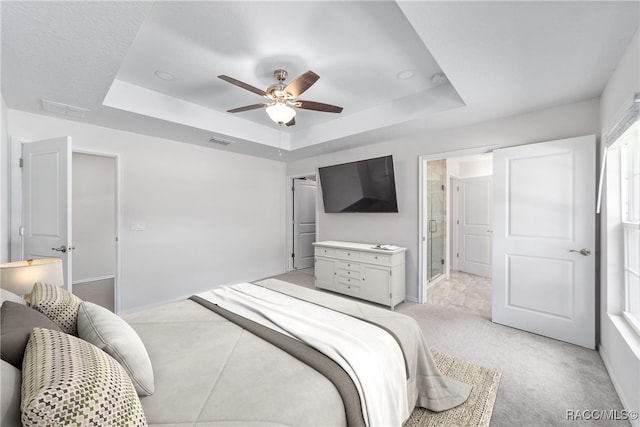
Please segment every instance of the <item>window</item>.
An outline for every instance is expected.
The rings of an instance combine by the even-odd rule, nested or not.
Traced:
[[[640,335],[640,121],[636,119],[634,124],[629,127],[616,143],[620,142],[621,193],[620,197],[622,204],[621,208],[623,232],[624,275],[625,289],[625,307],[624,316]]]
[[[623,256],[620,265],[622,270],[620,276],[624,286],[622,310],[622,314],[629,324],[640,334],[640,125],[637,101],[627,114],[622,127],[618,127],[616,134],[612,138],[613,132],[609,134],[609,143],[607,165],[617,176],[608,183],[607,187],[609,211],[614,213],[620,237],[609,242],[619,245],[619,253]],[[612,202],[618,204],[617,209],[611,206]]]

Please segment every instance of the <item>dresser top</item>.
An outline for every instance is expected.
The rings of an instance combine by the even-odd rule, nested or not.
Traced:
[[[339,249],[363,251],[367,252],[392,254],[406,251],[407,248],[386,244],[381,244],[380,247],[376,244],[369,244],[338,241],[322,241],[313,243],[314,246],[327,247]]]

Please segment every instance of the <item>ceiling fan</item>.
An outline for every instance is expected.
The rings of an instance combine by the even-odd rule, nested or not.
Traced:
[[[319,75],[312,71],[308,71],[287,84],[284,83],[288,75],[287,71],[283,69],[278,69],[273,72],[277,82],[269,86],[265,91],[233,78],[225,75],[219,75],[218,78],[267,98],[267,102],[250,105],[227,110],[227,112],[234,113],[246,111],[261,108],[266,108],[266,112],[272,120],[280,125],[291,126],[295,124],[295,109],[291,107],[317,111],[337,113],[341,113],[344,108],[328,104],[311,101],[300,100],[296,99],[319,79]]]

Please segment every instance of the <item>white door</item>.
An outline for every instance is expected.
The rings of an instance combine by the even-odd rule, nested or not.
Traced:
[[[590,348],[595,348],[595,257],[593,253],[595,245],[595,137],[591,135],[563,140],[502,149],[494,151],[494,192],[493,321],[505,325]]]
[[[491,260],[492,248],[492,176],[484,176],[463,179],[459,180],[458,185],[458,242],[457,265],[459,270],[465,272],[486,277],[491,277],[492,264]]]
[[[71,137],[61,137],[53,139],[22,144],[22,189],[23,201],[22,218],[24,249],[24,258],[62,258],[65,288],[71,290],[72,245],[71,240]]]
[[[293,268],[298,269],[311,268],[314,264],[314,249],[312,245],[316,238],[316,182],[310,179],[300,178],[294,178],[293,198],[294,214],[293,234],[294,238],[293,247]]]

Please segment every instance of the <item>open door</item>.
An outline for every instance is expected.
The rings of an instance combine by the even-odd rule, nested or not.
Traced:
[[[582,137],[494,150],[494,221],[493,284],[493,321],[502,324],[589,348],[595,348],[595,256],[592,252],[595,248],[595,137],[591,135]]]
[[[293,229],[293,269],[301,269],[313,267],[314,263],[314,252],[312,244],[316,238],[316,182],[310,179],[304,178],[295,178],[293,189],[293,216],[294,220]]]
[[[22,144],[22,228],[25,259],[34,258],[62,258],[65,288],[71,292],[72,257],[71,222],[71,154],[71,137],[61,137],[53,139]]]

